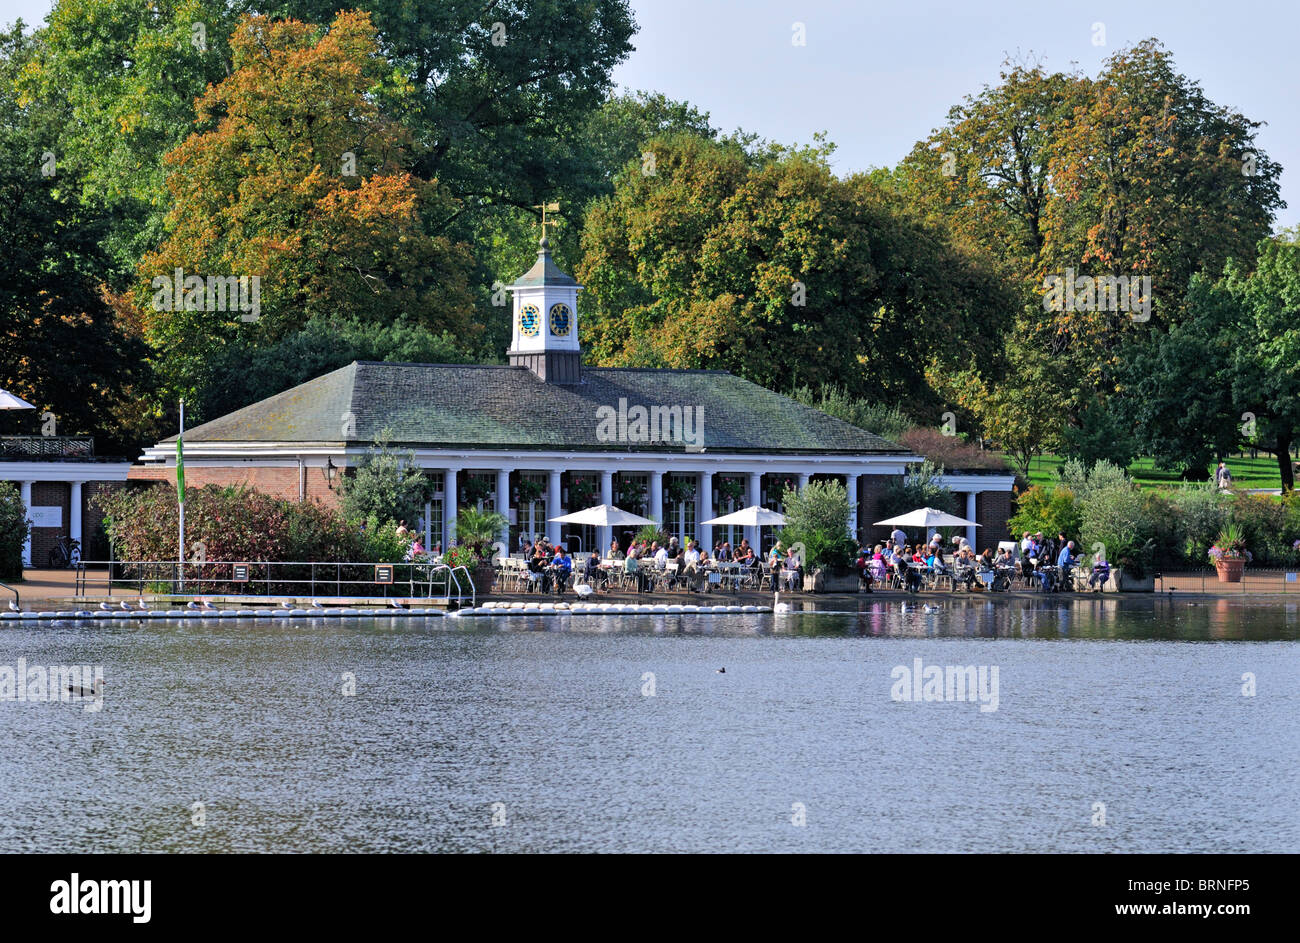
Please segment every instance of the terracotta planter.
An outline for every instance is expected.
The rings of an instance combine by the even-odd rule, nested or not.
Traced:
[[[1236,559],[1219,559],[1215,564],[1219,582],[1236,583],[1242,580],[1245,562],[1241,557]]]

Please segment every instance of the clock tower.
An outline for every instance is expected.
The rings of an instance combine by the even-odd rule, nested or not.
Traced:
[[[512,341],[508,354],[509,365],[527,367],[547,383],[574,384],[581,382],[581,351],[578,337],[577,296],[581,288],[573,278],[558,268],[551,256],[548,241],[544,235],[540,241],[537,260],[531,269],[507,288],[513,293],[513,316]]]

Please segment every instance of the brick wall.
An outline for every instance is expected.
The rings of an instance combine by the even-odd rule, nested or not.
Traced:
[[[70,486],[63,482],[38,482],[32,483],[31,496],[31,506],[50,506],[62,508],[62,526],[57,528],[33,527],[31,531],[31,553],[32,565],[39,568],[48,566],[50,552],[57,543],[58,538],[66,534],[69,523],[69,502]]]
[[[977,495],[976,504],[976,520],[981,526],[977,531],[977,548],[982,550],[985,546],[996,548],[998,541],[1011,539],[1007,522],[1012,509],[1012,493],[1008,492],[982,492]]]
[[[881,500],[890,481],[901,480],[901,476],[862,475],[859,480],[860,492],[858,514],[859,530],[865,545],[870,546],[887,541],[891,528],[874,526],[873,522],[884,517],[881,506]]]
[[[315,499],[328,506],[337,506],[338,492],[329,488],[322,468],[268,467],[250,465],[228,466],[195,466],[187,464],[185,471],[187,489],[203,487],[209,484],[224,486],[241,484],[275,497],[295,501],[299,500],[304,478],[306,499]],[[133,466],[127,478],[132,481],[164,481],[174,486],[175,478],[174,468],[155,466]]]

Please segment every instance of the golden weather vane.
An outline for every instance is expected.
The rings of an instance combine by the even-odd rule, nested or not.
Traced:
[[[535,205],[532,208],[541,210],[542,217],[541,224],[542,234],[541,239],[546,239],[546,227],[548,223],[546,216],[547,212],[558,213],[560,206],[558,202],[552,202]],[[549,225],[556,225],[555,221],[551,221]]]

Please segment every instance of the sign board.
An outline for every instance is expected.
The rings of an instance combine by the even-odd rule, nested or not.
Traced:
[[[250,568],[248,564],[234,564],[232,580],[238,582],[244,582],[249,581],[249,572]]]
[[[63,524],[63,510],[61,506],[31,506],[28,510],[28,515],[33,527],[50,528],[61,528]]]
[[[1297,582],[1297,572],[1287,572],[1285,576],[1286,582]]]
[[[390,565],[376,565],[374,582],[378,584],[389,584],[393,583],[393,576],[394,568]]]

